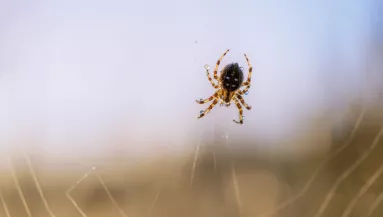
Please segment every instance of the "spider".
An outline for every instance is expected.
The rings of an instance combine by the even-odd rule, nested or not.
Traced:
[[[197,119],[204,117],[220,100],[220,106],[224,105],[228,108],[233,100],[239,111],[239,121],[233,120],[236,124],[243,124],[243,112],[241,104],[248,110],[251,110],[252,107],[247,104],[246,103],[242,96],[243,94],[247,94],[250,87],[251,78],[252,72],[252,67],[246,54],[244,54],[249,68],[247,80],[244,82],[243,68],[238,65],[238,63],[231,63],[226,65],[222,70],[219,77],[217,73],[219,65],[224,57],[229,51],[228,48],[221,56],[217,62],[214,71],[214,79],[219,82],[216,84],[210,76],[209,67],[205,66],[206,70],[206,74],[209,81],[216,91],[213,95],[206,99],[195,100],[200,104],[204,104],[213,100],[210,106],[205,110],[201,110],[200,114]],[[245,89],[240,90],[243,86]]]

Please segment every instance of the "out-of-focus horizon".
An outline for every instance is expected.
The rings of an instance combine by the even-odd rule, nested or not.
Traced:
[[[266,164],[267,173],[276,176],[287,172],[279,166],[284,162],[296,166],[298,172],[304,163],[309,165],[301,174],[306,173],[333,153],[351,135],[362,111],[369,111],[367,122],[380,127],[379,111],[383,92],[383,4],[376,0],[324,1],[189,1],[179,2],[174,0],[154,1],[69,1],[1,2],[0,7],[0,167],[3,175],[0,181],[3,192],[10,186],[16,186],[9,160],[17,172],[16,177],[31,169],[25,162],[29,155],[42,184],[47,188],[73,184],[86,171],[94,165],[109,178],[109,182],[123,187],[127,179],[145,182],[161,180],[159,185],[181,185],[183,179],[189,179],[196,146],[208,153],[224,152],[220,162],[224,165],[232,158],[257,166]],[[235,106],[227,108],[217,106],[201,120],[196,119],[200,110],[209,106],[195,103],[196,99],[210,96],[214,92],[205,75],[204,64],[214,67],[220,55],[228,48],[232,49],[221,63],[221,68],[229,62],[237,62],[247,70],[247,66],[243,53],[247,54],[253,66],[253,73],[250,93],[243,98],[254,108],[250,111],[244,110],[244,124],[239,126],[231,121],[239,116]],[[296,180],[283,184],[293,196],[306,180],[297,176]],[[280,195],[281,180],[260,175],[279,188],[270,187],[270,194]],[[273,205],[265,205],[253,214],[270,211]],[[379,134],[375,127],[368,139],[366,146]],[[232,199],[238,212],[238,195],[226,196]],[[166,215],[173,216],[183,209],[181,205]],[[313,214],[308,211],[297,216],[305,216]],[[169,182],[166,177],[179,177]],[[195,159],[205,159],[203,154]],[[274,200],[283,201],[279,195]]]

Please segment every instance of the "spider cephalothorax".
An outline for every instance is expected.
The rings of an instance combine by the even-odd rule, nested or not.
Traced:
[[[235,122],[239,124],[243,124],[243,112],[241,104],[247,109],[250,110],[251,106],[247,105],[241,95],[246,94],[250,87],[251,77],[252,71],[252,67],[245,53],[245,56],[249,69],[248,79],[244,82],[244,77],[242,68],[236,63],[231,63],[225,66],[218,77],[218,69],[219,65],[223,58],[229,51],[229,48],[219,59],[216,64],[214,71],[214,78],[218,83],[217,85],[211,77],[209,71],[209,67],[205,66],[208,79],[214,88],[217,89],[215,93],[207,99],[203,99],[197,100],[197,103],[202,104],[209,102],[214,100],[209,107],[205,110],[200,112],[199,118],[204,117],[219,101],[221,105],[229,106],[232,100],[234,101],[239,111],[239,121],[233,120]],[[244,88],[241,90],[242,86]]]

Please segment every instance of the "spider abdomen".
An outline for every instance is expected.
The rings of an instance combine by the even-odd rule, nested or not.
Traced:
[[[243,71],[242,70],[239,66],[238,63],[233,63],[226,65],[222,71],[221,70],[220,81],[223,89],[229,92],[233,92],[240,88],[242,83],[244,79]]]

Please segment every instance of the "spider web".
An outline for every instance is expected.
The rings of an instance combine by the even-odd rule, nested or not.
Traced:
[[[230,156],[223,161],[222,147],[228,148],[229,135],[225,132],[219,132],[220,142],[219,146],[210,146],[200,141],[196,145],[194,152],[190,158],[190,167],[188,191],[197,191],[203,185],[201,181],[208,173],[204,172],[206,166],[210,167],[209,173],[221,174],[220,178],[226,180],[225,185],[229,186],[231,199],[224,202],[229,208],[224,210],[232,216],[255,216],[260,217],[283,216],[290,216],[291,210],[296,210],[301,208],[303,204],[311,203],[307,198],[311,195],[319,195],[311,211],[303,215],[316,217],[329,216],[338,216],[345,217],[354,215],[363,202],[362,198],[371,195],[370,202],[364,211],[365,217],[381,216],[383,204],[383,186],[379,185],[383,179],[383,163],[381,159],[376,161],[372,159],[374,154],[382,154],[383,119],[373,124],[369,123],[372,119],[376,119],[376,112],[363,108],[354,120],[354,125],[346,140],[317,166],[307,178],[304,185],[291,197],[278,202],[274,207],[265,212],[255,215],[247,214],[252,207],[247,206],[248,202],[242,195],[249,186],[243,185],[244,179],[239,177],[242,169],[235,163],[235,159]],[[107,216],[119,216],[126,217],[135,215],[128,214],[128,208],[120,203],[115,197],[96,166],[92,165],[86,165],[83,174],[73,181],[71,185],[67,186],[65,192],[58,196],[66,199],[79,216],[85,217],[92,216],[100,216],[86,210],[86,206],[75,199],[72,194],[81,189],[80,185],[87,180],[96,181],[102,188],[113,210]],[[47,217],[64,216],[44,193],[45,192],[29,154],[21,148],[19,150],[41,203],[40,208],[44,208]],[[332,177],[332,182],[328,184],[327,188],[320,194],[315,191],[318,186],[318,180],[323,179],[323,173],[330,170],[339,157],[353,149],[353,146],[364,147],[363,151],[355,159],[347,160],[350,164]],[[14,184],[26,217],[43,216],[31,210],[36,209],[17,175],[17,170],[10,156],[8,162]],[[353,178],[358,178],[357,170],[364,164],[370,162],[372,170],[364,179],[365,181],[353,186],[356,192],[343,199],[343,207],[335,215],[333,212],[337,203],[340,190]],[[163,188],[153,193],[153,197],[146,208],[146,216],[155,216],[159,203],[168,192]],[[3,217],[22,216],[9,205],[10,198],[5,194],[5,188],[0,193]],[[203,163],[209,158],[212,163]],[[369,137],[365,139],[366,131]]]

